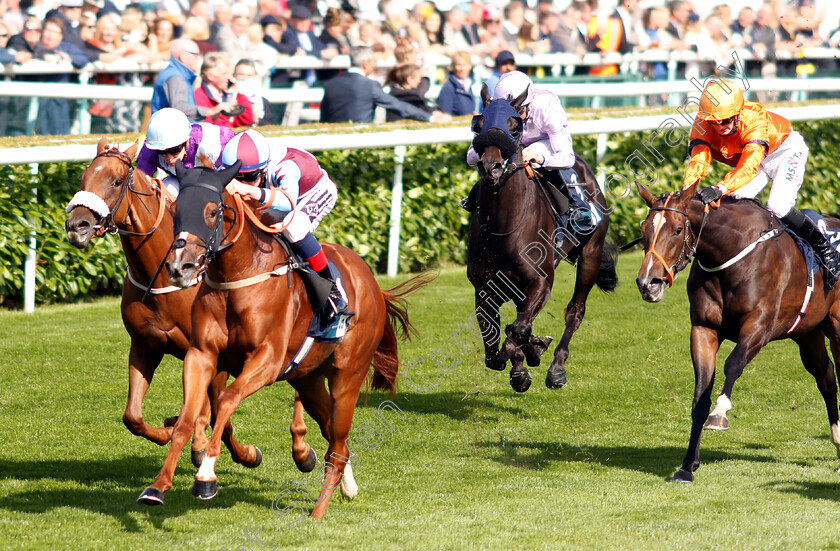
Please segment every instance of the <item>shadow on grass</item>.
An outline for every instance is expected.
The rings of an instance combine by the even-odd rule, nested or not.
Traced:
[[[801,482],[779,481],[765,484],[764,487],[779,492],[799,495],[805,498],[815,500],[826,500],[836,502],[840,502],[840,482],[836,483],[812,482]]]
[[[563,462],[571,463],[576,462],[601,464],[607,467],[618,468],[647,473],[669,479],[680,465],[686,451],[684,447],[668,446],[640,447],[624,446],[580,446],[563,443],[510,441],[502,439],[497,441],[482,441],[473,443],[478,448],[493,448],[498,450],[499,454],[491,459],[509,466],[525,469],[541,470],[552,463]],[[701,450],[701,465],[721,461],[738,460],[756,462],[771,462],[775,460],[767,456],[726,451]]]
[[[424,414],[442,414],[454,420],[466,420],[472,418],[477,411],[489,420],[500,420],[502,415],[510,415],[522,418],[531,414],[522,408],[500,405],[490,400],[477,399],[474,395],[467,396],[463,393],[453,392],[436,392],[428,394],[421,394],[403,391],[392,397],[385,393],[371,392],[366,401],[363,394],[356,409],[361,410],[367,408],[375,409],[386,400],[391,401],[403,411]]]
[[[152,482],[162,463],[160,458],[125,456],[109,460],[84,459],[76,460],[16,460],[0,457],[0,480],[19,480],[39,483],[37,488],[23,491],[9,490],[0,501],[0,508],[17,512],[42,514],[58,508],[77,509],[112,517],[120,522],[127,532],[139,532],[143,530],[138,520],[144,518],[156,528],[166,530],[165,521],[198,509],[230,508],[241,502],[271,509],[271,499],[260,497],[258,489],[224,485],[224,474],[220,471],[219,494],[211,501],[200,501],[189,495],[191,477],[176,476],[175,485],[167,494],[164,506],[151,507],[137,503],[136,499],[144,488]],[[71,488],[69,482],[77,486]]]

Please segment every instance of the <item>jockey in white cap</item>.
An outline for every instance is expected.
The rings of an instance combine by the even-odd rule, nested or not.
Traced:
[[[575,157],[571,135],[568,129],[568,117],[558,97],[550,91],[538,89],[527,75],[519,71],[512,71],[501,76],[491,99],[500,99],[513,100],[526,92],[526,97],[522,104],[520,114],[524,123],[521,137],[523,161],[541,166],[541,174],[558,189],[565,192],[569,199],[571,209],[575,215],[575,226],[580,229],[592,223],[592,215],[588,202],[579,188],[579,179],[574,169]],[[479,156],[471,145],[467,154],[467,163],[474,168],[479,162]],[[474,188],[469,197],[462,201],[464,208],[471,212],[475,207],[476,192]]]

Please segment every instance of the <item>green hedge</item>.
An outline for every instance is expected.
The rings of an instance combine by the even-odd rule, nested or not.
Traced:
[[[104,293],[119,293],[125,269],[119,240],[113,235],[95,241],[95,246],[82,252],[68,245],[64,232],[64,207],[78,188],[79,175],[87,163],[42,164],[37,178],[30,174],[28,166],[0,166],[0,294],[0,303],[15,305],[22,299],[23,267],[30,231],[36,231],[38,251],[36,300],[40,302],[66,301]],[[404,165],[404,185],[399,270],[412,271],[443,263],[464,263],[466,253],[467,213],[458,204],[477,179],[475,171],[465,166],[466,144],[409,147]],[[317,231],[319,239],[340,243],[357,251],[378,273],[386,270],[391,188],[395,163],[393,149],[321,152],[316,155],[339,187],[339,202]],[[649,188],[656,194],[680,188],[685,164],[685,141],[672,148],[665,141],[679,136],[657,135],[653,131],[611,135],[606,156],[596,170],[625,176],[609,178],[608,201],[612,209],[610,239],[620,245],[638,236],[638,225],[647,210],[628,182],[632,182],[632,170],[640,171],[644,165],[632,157],[635,150],[645,154],[656,174]],[[840,120],[795,124],[811,148],[806,181],[800,194],[799,207],[809,207],[825,213],[836,213],[839,169],[831,141],[825,137],[840,134]],[[594,137],[575,137],[575,149],[593,163],[596,141]],[[707,182],[714,183],[726,172],[717,162]],[[661,153],[665,160],[657,163],[644,142]]]

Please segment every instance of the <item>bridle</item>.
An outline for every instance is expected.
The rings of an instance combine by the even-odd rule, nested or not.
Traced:
[[[665,223],[659,224],[655,229],[651,244],[644,258],[650,255],[661,263],[665,269],[669,287],[671,286],[676,275],[688,265],[696,252],[697,246],[704,227],[709,210],[708,204],[705,208],[700,228],[696,236],[692,232],[687,210],[684,210],[668,206],[668,203],[675,193],[671,193],[665,198],[665,202],[662,206],[649,208],[651,212],[657,211],[662,212],[677,212],[685,217],[683,242],[678,259],[674,264],[669,266],[666,260],[654,249],[660,232]]]
[[[142,198],[144,196],[151,197],[154,193],[140,191],[135,187],[133,159],[125,153],[113,147],[96,155],[91,164],[101,157],[116,157],[128,166],[128,170],[123,180],[118,199],[107,215],[99,220],[99,224],[93,227],[96,231],[101,229],[105,233],[142,237],[150,235],[158,228],[163,218],[167,193],[162,185],[156,219],[149,230],[145,232],[133,232],[119,227],[125,224],[125,220],[117,223],[114,218],[115,213],[119,210],[129,191],[141,198],[140,201],[149,213],[151,211]]]

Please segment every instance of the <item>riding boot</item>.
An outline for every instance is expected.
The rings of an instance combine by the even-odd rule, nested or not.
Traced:
[[[321,277],[333,284],[326,303],[322,307],[323,319],[330,321],[341,315],[346,315],[348,312],[348,305],[345,292],[340,282],[340,277],[333,273],[330,264],[316,273]]]
[[[547,169],[543,171],[547,181],[553,185],[548,190],[552,187],[564,192],[565,203],[567,210],[564,217],[564,226],[568,227],[575,233],[589,233],[597,223],[588,203],[579,188],[577,173],[571,168]]]
[[[475,184],[467,196],[461,200],[461,204],[464,209],[470,213],[474,212],[477,206],[478,184]]]
[[[809,243],[818,255],[824,268],[823,270],[826,287],[831,291],[840,275],[840,255],[827,240],[813,221],[800,211],[794,208],[780,220]]]

